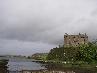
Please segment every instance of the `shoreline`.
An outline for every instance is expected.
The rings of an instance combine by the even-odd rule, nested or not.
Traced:
[[[28,73],[26,72],[33,73],[31,72],[36,73],[76,73],[73,71],[60,71],[48,70],[23,70],[22,73]]]
[[[76,73],[97,73],[97,66],[96,68],[97,64],[96,65],[90,64],[68,64],[70,63],[66,64],[67,63],[60,61],[59,63],[58,61],[56,62],[52,60],[53,61],[49,61],[45,60],[47,61],[40,60],[36,60],[38,61],[32,61],[35,62],[42,64],[44,65],[42,66],[44,66],[49,70],[57,70],[61,71],[59,70],[67,72],[65,71],[74,71]]]
[[[9,67],[7,67],[8,61],[9,60],[2,59],[4,60],[0,60],[0,73],[7,73],[8,72],[7,68]]]

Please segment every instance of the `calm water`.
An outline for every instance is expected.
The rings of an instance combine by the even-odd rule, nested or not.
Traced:
[[[42,64],[34,62],[31,62],[34,60],[31,60],[23,58],[10,58],[0,57],[0,59],[9,59],[8,65],[7,63],[9,73],[15,73],[19,71],[26,70],[34,70],[47,69],[43,66],[42,65]]]
[[[16,71],[29,70],[35,70],[46,69],[46,68],[42,66],[42,64],[34,62],[31,61],[33,60],[25,59],[21,59],[17,58],[19,59],[10,59],[8,63],[8,70],[11,71]]]
[[[44,69],[46,68],[41,66],[43,65],[33,62],[21,62],[17,61],[19,62],[14,62],[10,61],[8,64],[8,68],[9,66],[8,70],[11,71],[16,71],[29,70],[37,70]]]

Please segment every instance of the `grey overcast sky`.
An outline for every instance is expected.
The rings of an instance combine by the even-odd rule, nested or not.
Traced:
[[[97,37],[97,32],[96,34],[97,28],[97,0],[0,0],[0,54],[14,54],[19,55],[17,54],[26,55],[30,55],[37,52],[49,52],[50,49],[57,46],[58,44],[62,44],[63,40],[63,37],[65,33],[74,34],[82,33],[86,33],[88,34],[90,39],[96,39]]]

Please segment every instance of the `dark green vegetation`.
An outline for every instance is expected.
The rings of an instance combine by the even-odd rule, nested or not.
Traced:
[[[55,64],[59,64],[56,66],[59,66],[67,68],[75,68],[86,69],[93,70],[93,68],[95,72],[97,69],[97,44],[95,43],[89,43],[86,45],[80,45],[76,47],[68,46],[70,47],[63,47],[55,48],[51,49],[47,57],[48,62],[50,60],[51,60],[55,62]]]
[[[8,73],[7,68],[8,60],[0,60],[0,73]]]

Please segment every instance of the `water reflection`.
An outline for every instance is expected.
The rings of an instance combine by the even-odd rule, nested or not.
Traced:
[[[45,67],[42,67],[42,65],[38,63],[32,62],[12,62],[12,61],[8,63],[8,70],[11,71],[16,71],[29,70],[36,70],[45,69]]]

